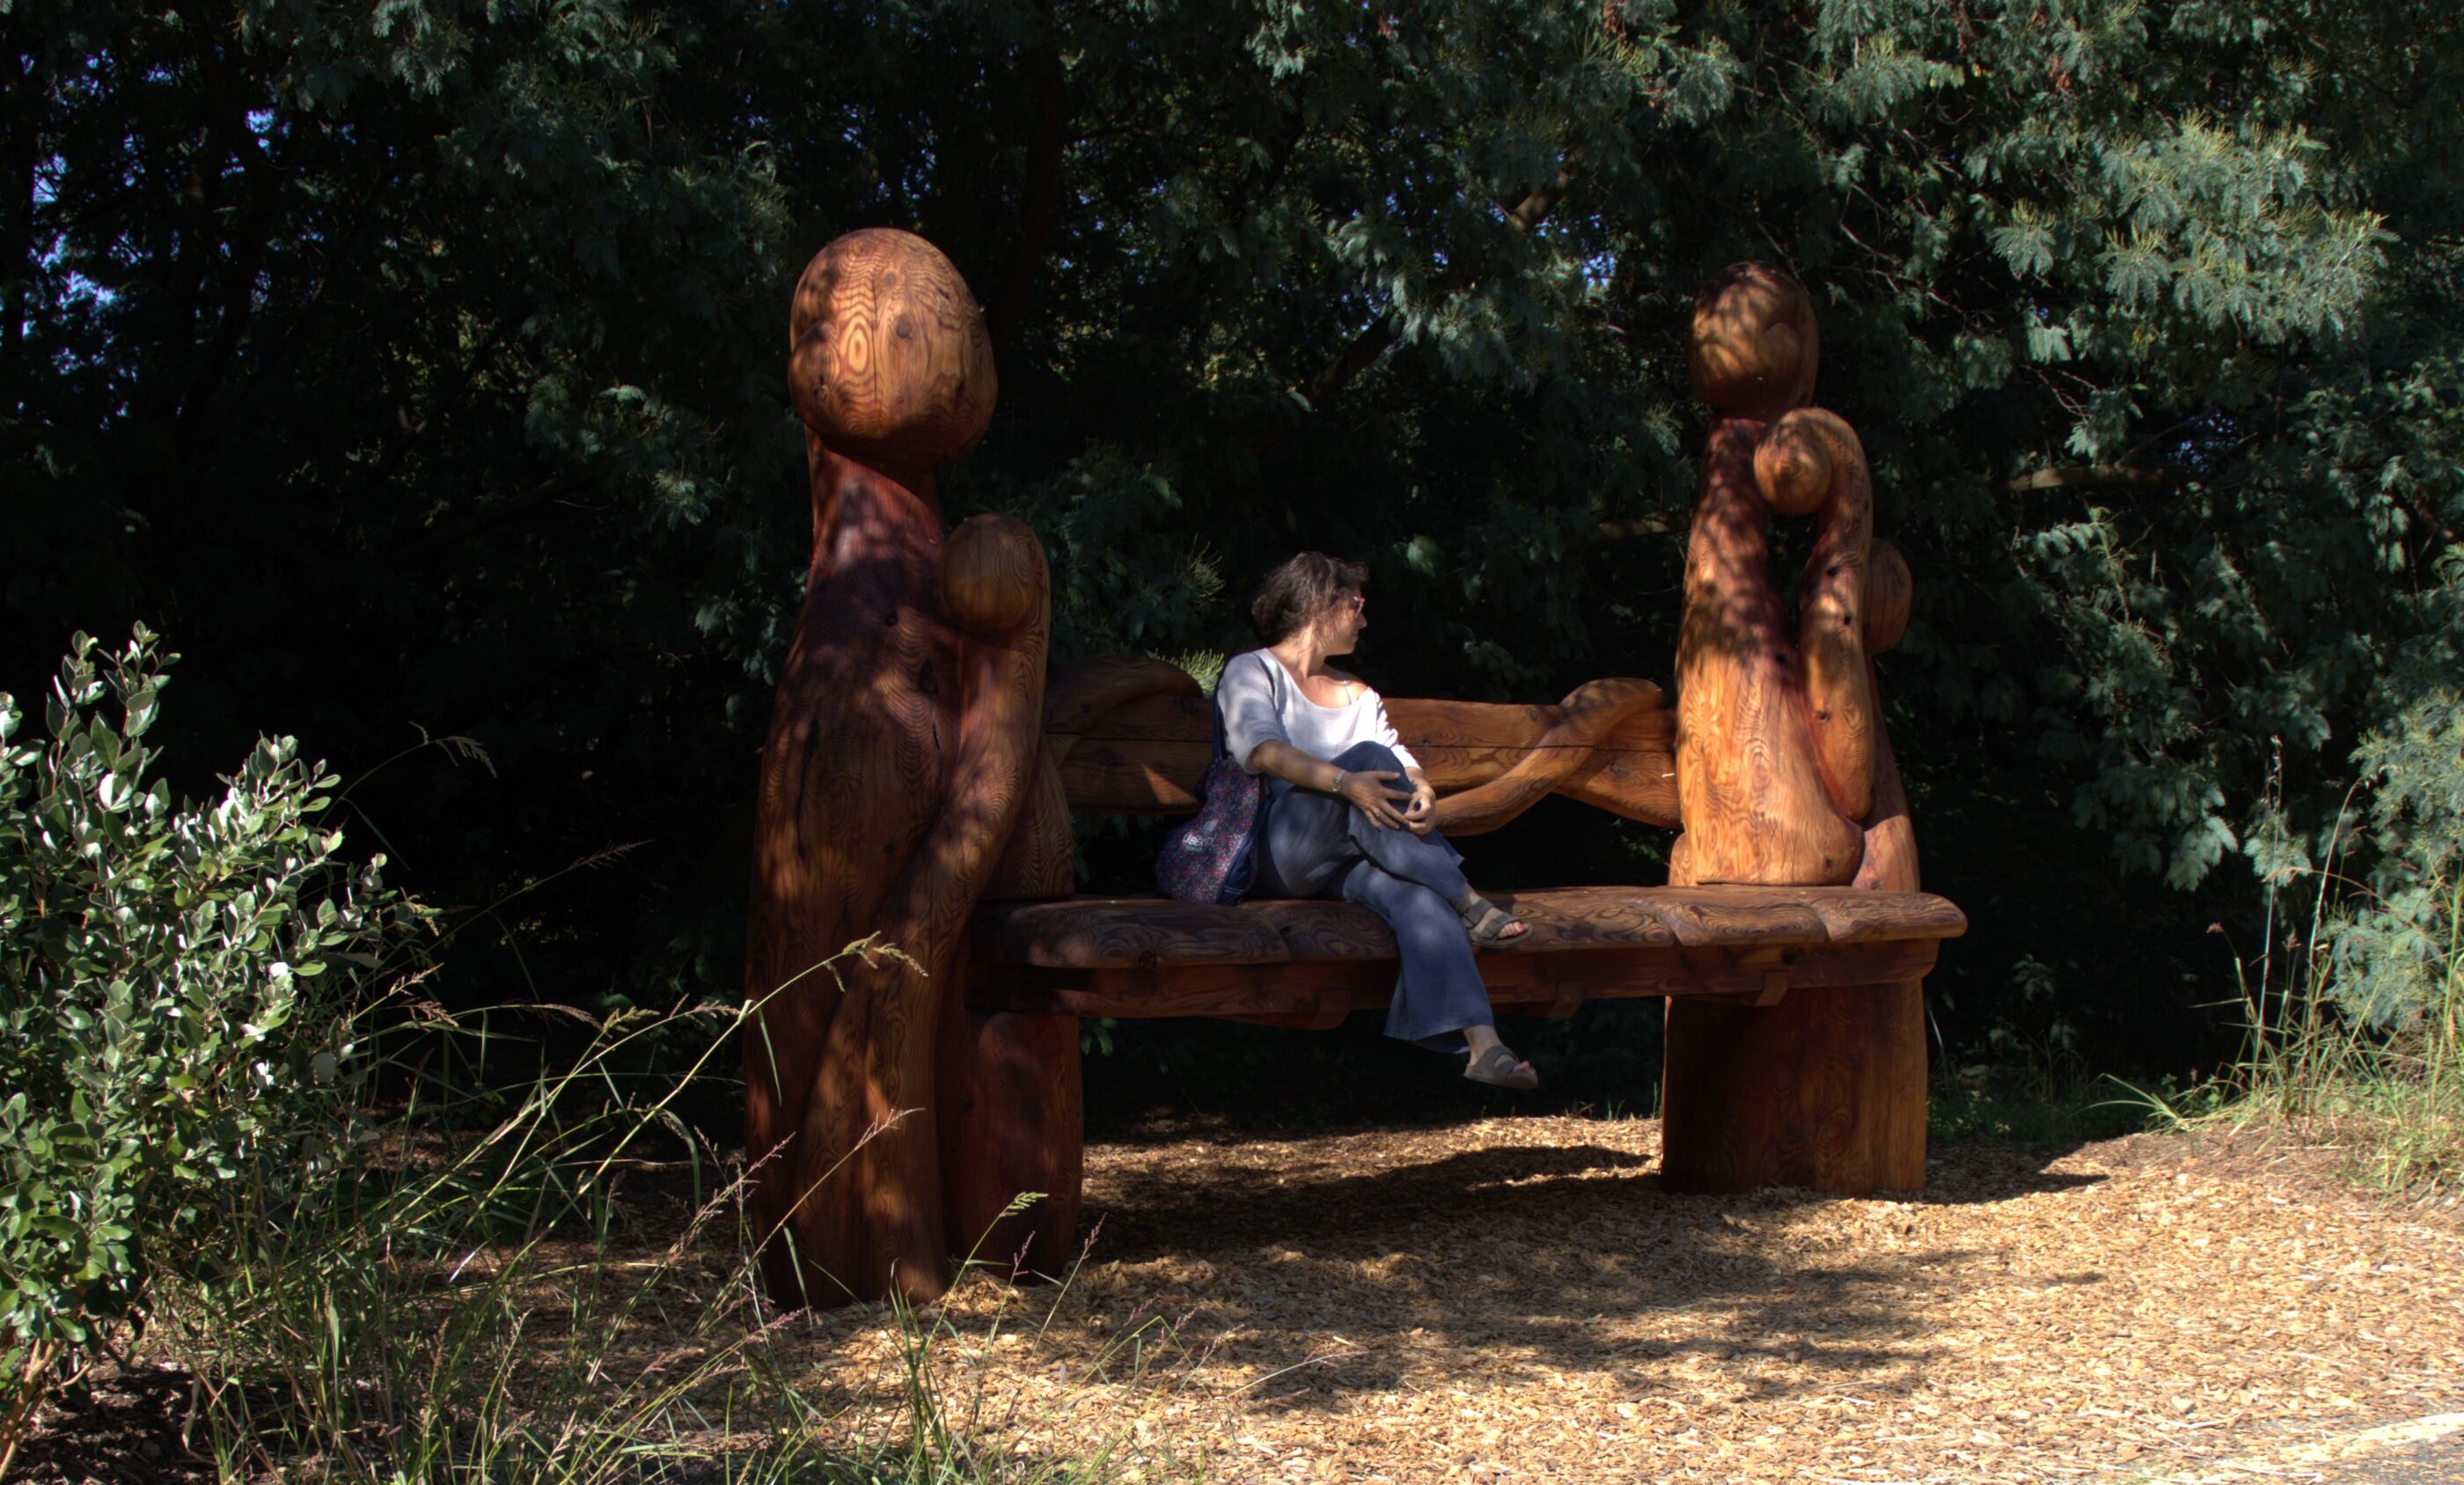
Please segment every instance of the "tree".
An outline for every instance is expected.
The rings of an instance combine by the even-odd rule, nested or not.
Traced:
[[[0,439],[17,551],[0,676],[37,676],[67,631],[147,618],[181,634],[205,760],[273,725],[363,771],[417,723],[482,737],[503,776],[388,775],[367,796],[423,897],[478,903],[612,839],[653,839],[622,869],[536,897],[515,933],[540,989],[579,997],[732,986],[752,753],[803,567],[798,442],[781,395],[780,323],[795,266],[839,230],[879,223],[924,232],[968,274],[1001,336],[1003,402],[985,444],[944,481],[950,506],[1023,514],[1052,551],[1064,650],[1219,651],[1243,643],[1245,584],[1296,544],[1364,557],[1378,586],[1368,661],[1392,691],[1547,695],[1598,673],[1665,671],[1695,433],[1677,326],[1705,274],[1745,255],[1779,261],[1814,288],[1826,331],[1822,398],[1865,436],[1889,533],[1916,565],[1919,616],[1887,678],[1938,884],[1975,908],[1981,931],[1946,978],[1956,1037],[2006,1016],[2144,1031],[2162,1004],[2191,1025],[2180,974],[2221,968],[2193,928],[2252,913],[2256,879],[2229,863],[2277,800],[2290,839],[2325,827],[2359,737],[2408,702],[2403,656],[2454,641],[2438,559],[2464,521],[2451,469],[2455,167],[2442,132],[2458,74],[2453,21],[2431,6],[1798,4],[1311,7],[1007,0],[693,8],[651,0],[495,9],[449,0],[352,12],[258,2],[193,19],[99,2],[9,12],[5,288]],[[2076,922],[2136,919],[2142,971],[2111,988]],[[2117,868],[2183,889],[2156,907]]]

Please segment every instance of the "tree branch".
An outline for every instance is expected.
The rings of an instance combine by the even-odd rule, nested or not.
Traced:
[[[2175,477],[2171,471],[2113,464],[2041,469],[2011,479],[2007,486],[2011,493],[2021,494],[2044,490],[2122,486],[2145,488],[2162,486],[2171,482]]]
[[[1645,536],[1665,536],[1681,530],[1678,520],[1665,512],[1633,518],[1604,520],[1599,522],[1599,536],[1604,542]]]

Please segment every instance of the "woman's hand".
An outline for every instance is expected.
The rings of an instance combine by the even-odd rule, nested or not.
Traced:
[[[1424,775],[1415,768],[1407,773],[1411,793],[1409,801],[1402,812],[1405,826],[1417,834],[1427,835],[1434,828],[1435,790]]]
[[[1397,806],[1397,797],[1387,786],[1401,775],[1393,770],[1353,770],[1342,773],[1335,792],[1367,816],[1372,824],[1379,829],[1413,828]]]

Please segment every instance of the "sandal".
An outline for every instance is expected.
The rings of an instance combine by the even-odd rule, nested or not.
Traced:
[[[1485,948],[1512,942],[1529,931],[1528,924],[1487,899],[1475,893],[1468,896],[1457,910],[1474,945]]]
[[[1502,1045],[1493,1045],[1478,1057],[1470,1059],[1463,1075],[1467,1080],[1508,1089],[1529,1091],[1537,1087],[1538,1079],[1535,1071]]]

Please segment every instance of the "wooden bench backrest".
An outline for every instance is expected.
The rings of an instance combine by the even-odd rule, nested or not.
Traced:
[[[1454,834],[1493,829],[1543,793],[1558,792],[1632,819],[1674,829],[1679,823],[1673,755],[1674,720],[1652,682],[1621,679],[1592,682],[1556,705],[1517,705],[1388,698],[1388,717],[1441,795],[1441,823]],[[1054,760],[1070,809],[1096,812],[1189,812],[1211,751],[1213,702],[1189,676],[1171,666],[1132,656],[1099,656],[1056,668],[1047,682],[1044,727],[1046,756]]]

